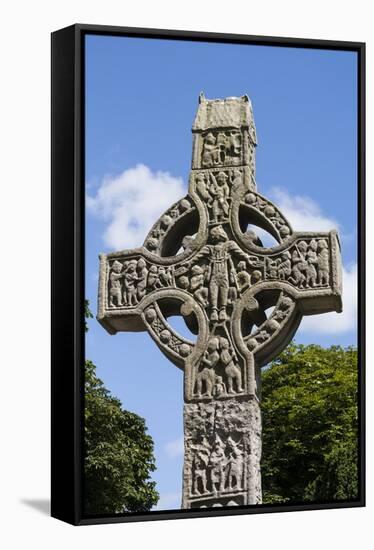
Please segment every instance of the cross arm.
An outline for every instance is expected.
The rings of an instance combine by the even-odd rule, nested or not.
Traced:
[[[145,299],[154,293],[163,289],[170,290],[175,286],[174,273],[174,265],[170,258],[164,258],[154,255],[143,247],[141,248],[100,255],[99,293],[98,298],[98,320],[112,335],[118,331],[141,331],[146,330],[141,314],[144,308]],[[173,314],[173,302],[169,300],[169,313]]]

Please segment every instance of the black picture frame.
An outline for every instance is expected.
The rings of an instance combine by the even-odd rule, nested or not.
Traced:
[[[52,56],[52,173],[52,335],[51,427],[52,431],[51,467],[51,516],[74,525],[229,515],[354,507],[365,506],[365,43],[348,42],[185,31],[75,24],[51,34]],[[175,510],[93,517],[85,517],[82,506],[84,485],[83,470],[83,364],[85,356],[84,305],[84,248],[85,238],[84,215],[84,191],[85,173],[84,160],[85,142],[84,107],[84,38],[90,34],[208,42],[283,46],[294,48],[341,50],[356,52],[358,56],[357,88],[358,92],[357,126],[358,130],[358,234],[358,262],[359,268],[358,297],[359,417],[360,424],[359,437],[360,460],[359,469],[360,488],[358,501],[288,505],[264,505],[208,510]]]

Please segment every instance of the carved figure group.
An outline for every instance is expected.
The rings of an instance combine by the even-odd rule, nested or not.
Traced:
[[[145,296],[145,292],[174,285],[173,268],[153,265],[148,268],[145,259],[141,257],[138,259],[132,259],[122,263],[116,260],[112,263],[109,278],[109,307],[133,307]]]
[[[189,291],[200,305],[209,310],[210,321],[214,323],[224,323],[227,319],[227,307],[233,305],[236,301],[238,296],[244,292],[251,286],[261,281],[263,277],[262,273],[264,264],[263,259],[245,254],[237,244],[229,239],[222,225],[211,227],[209,241],[193,259],[194,264],[186,263],[176,268],[174,274],[178,287]],[[238,265],[235,267],[235,260]]]
[[[212,336],[209,340],[205,351],[201,359],[197,370],[196,379],[196,397],[219,397],[241,393],[244,391],[242,384],[242,374],[238,357],[235,351],[227,338],[222,336]],[[223,375],[226,381],[223,380]]]
[[[240,160],[241,152],[241,140],[242,138],[240,132],[236,130],[230,130],[232,131],[208,132],[203,138],[201,163],[203,167],[210,167],[232,163],[232,164],[236,163]]]
[[[213,172],[205,173],[201,172],[196,175],[196,189],[201,198],[203,199],[208,209],[210,220],[211,222],[216,223],[222,222],[223,220],[227,219],[229,211],[229,206],[230,188],[228,183],[229,177],[227,173],[222,170],[215,174]]]
[[[302,240],[296,243],[292,249],[292,253],[288,250],[282,253],[280,257],[272,258],[267,258],[267,267],[266,274],[267,278],[276,279],[283,281],[287,281],[300,288],[312,288],[329,284],[329,256],[328,245],[325,239],[316,240],[316,238],[309,241]]]
[[[246,283],[250,284],[246,272],[246,268],[251,271],[257,266],[257,258],[248,256],[241,249],[235,242],[229,239],[221,224],[213,227],[210,231],[210,244],[205,245],[198,254],[194,256],[194,261],[202,259],[207,262],[207,266],[204,271],[200,273],[200,285],[204,284],[199,294],[196,298],[203,297],[202,303],[206,303],[207,290],[209,295],[210,317],[211,322],[223,322],[227,320],[227,305],[235,301],[238,289],[244,289]],[[239,279],[234,265],[233,258],[241,260],[240,267],[240,275]]]
[[[192,494],[197,495],[201,494],[213,493],[218,494],[242,489],[243,485],[244,465],[244,454],[240,444],[235,442],[230,435],[225,444],[217,434],[211,445],[205,436],[201,444],[193,447],[192,476]]]

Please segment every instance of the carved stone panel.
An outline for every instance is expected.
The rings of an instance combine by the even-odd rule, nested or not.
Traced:
[[[261,420],[259,404],[256,399],[229,399],[222,401],[213,401],[209,403],[186,404],[184,411],[185,447],[184,486],[184,495],[183,508],[211,507],[220,503],[224,505],[238,505],[261,501],[261,488],[259,464],[259,458],[261,454]]]

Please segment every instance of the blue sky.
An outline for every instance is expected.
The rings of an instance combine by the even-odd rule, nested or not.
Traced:
[[[86,230],[86,295],[96,315],[98,254],[141,244],[148,230],[161,212],[186,193],[192,152],[191,126],[196,111],[199,92],[203,90],[207,98],[248,95],[252,101],[258,138],[256,178],[259,192],[274,200],[283,210],[296,230],[326,230],[337,226],[341,238],[344,269],[344,313],[311,317],[303,321],[295,339],[301,343],[356,345],[356,265],[357,189],[356,141],[357,97],[356,80],[357,62],[355,53],[280,47],[218,44],[96,36],[86,36],[86,189],[87,197]],[[154,475],[161,497],[160,508],[179,508],[181,492],[183,417],[183,375],[161,353],[147,333],[121,333],[111,337],[95,320],[90,320],[85,355],[94,361],[105,384],[122,402],[124,407],[143,416],[154,440],[158,468]]]

